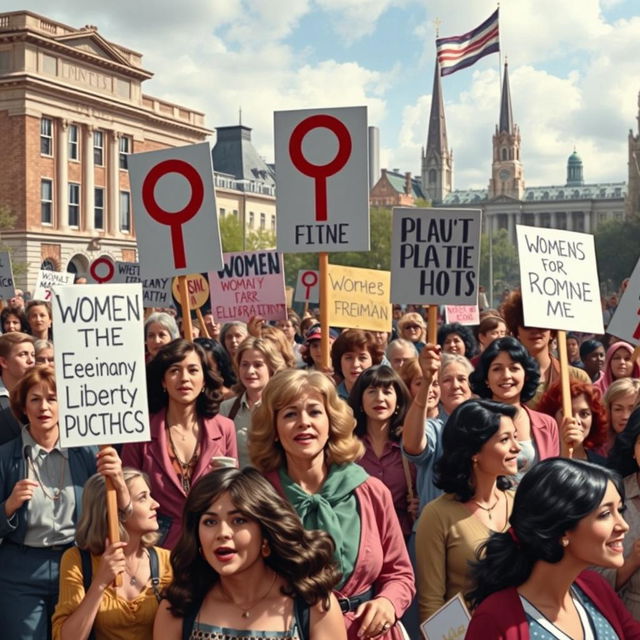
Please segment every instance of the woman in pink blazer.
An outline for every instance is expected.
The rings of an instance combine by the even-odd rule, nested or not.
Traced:
[[[381,637],[385,640],[400,640],[403,636],[398,622],[415,594],[414,576],[390,492],[381,481],[368,475],[363,468],[353,462],[363,454],[363,446],[354,433],[355,421],[348,405],[340,399],[332,382],[322,373],[297,370],[284,370],[275,374],[264,389],[261,404],[254,412],[249,440],[249,452],[253,463],[294,507],[306,529],[320,529],[330,533],[336,545],[335,559],[343,576],[336,593],[343,612],[348,639]]]
[[[151,442],[125,444],[122,451],[123,464],[143,471],[149,475],[151,492],[159,502],[158,515],[161,536],[160,545],[172,549],[179,537],[183,506],[191,487],[199,478],[218,466],[215,458],[223,456],[237,459],[237,445],[233,421],[218,415],[222,382],[209,366],[204,351],[199,345],[179,339],[161,348],[147,366],[147,377],[151,430]]]

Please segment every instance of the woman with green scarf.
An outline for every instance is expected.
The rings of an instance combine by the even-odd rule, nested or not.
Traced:
[[[307,529],[322,529],[333,537],[336,547],[336,560],[343,575],[337,594],[345,619],[349,639],[364,638],[403,639],[402,630],[397,623],[415,594],[415,580],[390,492],[382,482],[370,476],[353,462],[363,455],[363,445],[353,433],[356,423],[351,410],[338,396],[332,382],[323,373],[297,370],[285,370],[275,374],[263,390],[262,404],[254,411],[249,439],[249,450],[252,462],[293,506]]]

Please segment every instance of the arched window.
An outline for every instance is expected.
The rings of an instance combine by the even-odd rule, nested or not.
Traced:
[[[49,258],[48,258],[44,260],[43,260],[40,267],[41,270],[53,271],[57,271],[57,267],[53,259]]]
[[[501,152],[502,159],[503,161],[508,159],[507,156],[507,149],[505,148],[503,148]]]
[[[431,169],[429,172],[429,184],[435,184],[437,181],[437,173],[435,169]]]

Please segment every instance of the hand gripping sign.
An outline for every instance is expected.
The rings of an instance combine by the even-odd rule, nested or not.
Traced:
[[[129,159],[129,170],[135,217],[141,274],[142,279],[210,271],[222,268],[222,254],[213,180],[210,147],[208,143],[132,155]]]
[[[368,173],[367,166],[367,115],[365,106],[334,109],[290,111],[274,113],[275,133],[275,149],[278,202],[277,237],[278,251],[287,252],[369,251]]]

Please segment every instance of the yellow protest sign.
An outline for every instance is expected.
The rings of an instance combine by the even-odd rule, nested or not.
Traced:
[[[329,309],[329,324],[333,326],[355,328],[376,331],[390,331],[392,320],[392,306],[390,302],[390,272],[335,265],[329,264],[328,269],[329,291],[330,304]]]
[[[208,301],[210,292],[209,285],[205,277],[200,274],[193,274],[186,276],[190,310],[197,309],[203,306]],[[172,287],[174,296],[180,301],[180,296],[178,288],[178,279],[177,277],[173,279]]]

